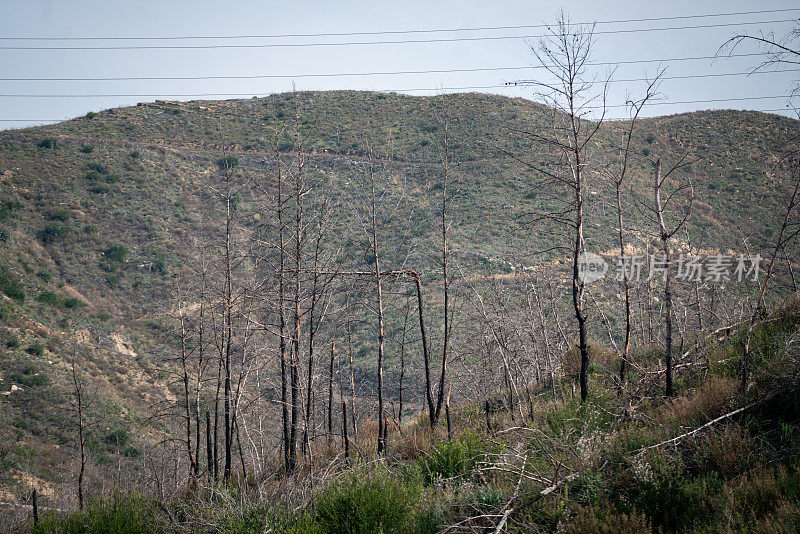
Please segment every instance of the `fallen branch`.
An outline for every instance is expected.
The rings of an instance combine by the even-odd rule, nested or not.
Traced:
[[[674,443],[678,443],[682,440],[710,427],[719,422],[728,419],[753,407],[769,400],[773,398],[784,391],[783,388],[773,392],[761,399],[752,402],[744,406],[716,418],[688,432],[656,444],[641,448],[634,456],[638,456],[649,450]]]
[[[559,488],[566,483],[578,477],[579,473],[575,472],[565,477],[561,480],[546,488],[540,491],[540,495],[544,496],[549,494],[553,492]]]

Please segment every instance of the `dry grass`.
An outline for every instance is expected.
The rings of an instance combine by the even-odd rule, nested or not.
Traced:
[[[731,377],[719,376],[711,376],[696,389],[685,396],[679,397],[669,404],[665,405],[662,411],[663,420],[673,422],[677,424],[691,424],[697,421],[703,421],[724,412],[730,405],[730,401],[737,391],[738,381]]]

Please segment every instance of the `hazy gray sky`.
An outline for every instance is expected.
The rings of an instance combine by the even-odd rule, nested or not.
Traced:
[[[551,22],[562,6],[574,21],[604,21],[797,8],[797,3],[783,0],[706,2],[538,1],[337,1],[225,2],[170,0],[0,0],[0,78],[77,78],[280,75],[284,78],[179,80],[0,81],[0,129],[30,125],[32,119],[64,119],[107,108],[164,98],[174,100],[213,99],[241,93],[250,96],[290,90],[293,84],[300,90],[346,89],[389,90],[490,86],[534,76],[534,71],[521,70],[364,76],[302,77],[311,74],[520,67],[535,63],[522,37],[541,34],[541,28],[419,34],[289,37],[213,40],[29,40],[33,37],[143,37],[222,36],[370,32],[476,27],[532,25]],[[727,38],[741,31],[773,31],[781,37],[791,28],[800,15],[800,9],[788,12],[598,25],[594,61],[608,62],[712,56]],[[798,70],[787,73],[671,79],[663,82],[662,91],[670,102],[718,99],[749,99],[731,101],[667,104],[650,107],[647,115],[660,115],[690,110],[718,108],[784,110],[792,81],[798,78]],[[97,50],[21,50],[8,47],[166,46],[283,44],[520,36],[516,38],[425,43],[250,48]],[[757,56],[719,60],[666,61],[667,77],[677,77],[748,72],[758,61]],[[635,79],[656,73],[657,63],[620,64],[615,73],[617,80]],[[626,93],[637,94],[645,82],[621,82],[613,84],[609,104],[624,105]],[[772,21],[757,25],[633,32],[628,30],[684,26],[713,25],[755,21]],[[530,87],[481,89],[505,95],[531,97]],[[135,95],[130,96],[33,98],[27,95]],[[625,115],[624,107],[611,109],[614,118]],[[752,47],[741,47],[739,53],[758,51]],[[218,93],[208,97],[174,96]],[[411,94],[429,94],[437,91],[416,91]]]

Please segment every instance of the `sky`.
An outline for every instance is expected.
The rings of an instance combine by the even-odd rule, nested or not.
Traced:
[[[536,60],[528,47],[546,28],[508,28],[552,23],[562,8],[573,22],[597,22],[592,62],[617,64],[608,98],[610,118],[625,117],[627,97],[639,95],[660,66],[667,69],[661,87],[663,99],[643,112],[648,117],[704,109],[741,109],[764,110],[795,116],[787,106],[787,96],[800,76],[797,71],[744,75],[760,63],[760,56],[682,60],[713,56],[728,38],[739,33],[771,32],[784,37],[800,17],[800,7],[790,0],[627,2],[613,0],[525,1],[306,1],[100,0],[0,0],[0,129],[28,126],[51,120],[62,120],[109,108],[162,99],[175,100],[242,98],[292,90],[358,89],[430,94],[473,90],[534,99],[534,91],[529,85],[505,86],[507,82],[537,79]],[[88,78],[191,77],[260,76],[248,79],[140,80],[40,80],[44,78]],[[792,11],[726,16],[631,22],[609,22],[783,9]],[[395,32],[496,27],[505,29],[363,35],[364,32]],[[482,71],[354,75],[381,72],[503,68]],[[760,49],[748,44],[737,49],[736,54],[757,54]],[[608,72],[608,64],[594,67],[600,77]],[[184,48],[119,49],[132,46]],[[385,43],[411,40],[436,42]],[[76,49],[112,46],[118,49]],[[377,41],[381,44],[340,44]],[[74,49],[19,49],[50,47]],[[210,45],[219,48],[185,48]]]

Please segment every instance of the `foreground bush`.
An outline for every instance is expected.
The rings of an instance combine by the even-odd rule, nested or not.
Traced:
[[[74,512],[64,515],[49,513],[42,516],[38,525],[33,526],[31,530],[32,534],[139,534],[158,533],[163,531],[155,516],[155,504],[137,495],[115,495],[112,499],[91,501],[84,512]]]
[[[444,480],[469,475],[473,470],[484,453],[484,444],[482,438],[476,434],[467,433],[457,440],[440,442],[434,446],[429,455],[423,457],[419,461],[425,483],[432,484],[439,480]]]
[[[438,525],[436,513],[429,503],[425,501],[423,488],[418,483],[400,480],[382,469],[369,473],[354,472],[326,488],[317,498],[315,502],[316,515],[315,520],[320,532],[349,534],[381,532],[385,534],[394,533],[415,533],[436,532]]]

